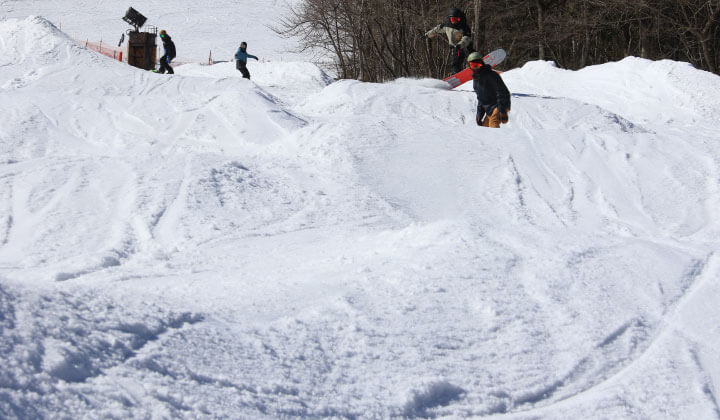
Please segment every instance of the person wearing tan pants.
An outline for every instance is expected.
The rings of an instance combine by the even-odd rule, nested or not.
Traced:
[[[486,115],[478,125],[485,127],[494,128],[500,128],[500,123],[507,123],[508,119],[507,113],[501,114],[498,108],[495,108],[491,115]]]
[[[510,94],[500,75],[494,71],[491,66],[485,64],[480,53],[474,52],[468,56],[469,65],[473,72],[473,87],[478,99],[476,118],[477,125],[485,127],[498,128],[503,124],[508,122],[508,113],[510,110]]]

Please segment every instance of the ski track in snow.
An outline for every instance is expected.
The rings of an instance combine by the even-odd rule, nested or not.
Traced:
[[[447,91],[439,81],[402,79],[383,84],[331,80],[309,63],[253,63],[253,81],[242,80],[232,64],[178,66],[174,77],[140,72],[81,49],[43,18],[0,21],[0,243],[0,389],[0,414],[5,418],[104,417],[109,418],[645,418],[719,418],[718,310],[717,209],[719,205],[717,123],[697,118],[688,126],[685,97],[672,109],[679,85],[697,79],[720,95],[719,80],[676,63],[633,59],[568,73],[541,61],[502,74],[514,94],[510,123],[498,131],[473,126],[474,95],[466,90]],[[637,81],[637,90],[612,90],[600,69]],[[717,95],[702,95],[694,106],[700,115],[718,115]]]

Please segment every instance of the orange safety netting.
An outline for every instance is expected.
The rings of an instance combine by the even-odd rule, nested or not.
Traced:
[[[79,43],[89,49],[119,61],[123,61],[124,49],[102,42],[91,42],[87,40],[85,41],[75,40]],[[186,64],[190,63],[213,64],[212,53],[211,51],[208,60],[204,60],[181,58],[173,60],[173,64]]]
[[[117,60],[123,61],[123,50],[119,48],[106,44],[101,41],[99,43],[86,41],[82,44],[87,48],[94,51]]]

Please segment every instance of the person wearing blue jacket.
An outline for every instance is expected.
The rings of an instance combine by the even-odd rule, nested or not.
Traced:
[[[246,50],[247,48],[247,42],[242,42],[238,50],[235,55],[236,63],[236,67],[242,74],[244,78],[250,79],[250,75],[246,65],[248,58],[252,58],[258,60],[256,56],[248,54]]]

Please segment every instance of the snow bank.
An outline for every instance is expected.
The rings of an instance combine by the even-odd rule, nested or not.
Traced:
[[[450,125],[462,124],[467,117],[466,112],[474,108],[472,95],[447,90],[447,86],[443,81],[431,80],[398,79],[400,80],[379,84],[367,83],[351,80],[342,80],[331,85],[321,92],[311,97],[301,110],[314,115],[362,116],[368,118],[415,118],[420,114],[429,120]]]
[[[332,78],[318,66],[309,62],[258,61],[251,59],[247,65],[253,82],[262,86],[264,90],[272,94],[277,98],[282,97],[287,105],[294,105],[305,100],[310,94],[318,92],[333,82]],[[225,63],[218,63],[211,66],[196,64],[190,64],[179,66],[176,70],[177,74],[187,76],[223,78],[238,78],[242,77],[241,73],[236,69],[234,61]]]
[[[687,63],[668,60],[654,61],[633,57],[629,57],[617,62],[592,66],[576,71],[560,69],[551,62],[529,62],[521,68],[502,73],[503,79],[513,93],[569,98],[595,105],[640,124],[673,123],[682,126],[697,124],[701,125],[714,124],[720,112],[720,77],[711,73],[698,70]]]
[[[253,83],[240,79],[188,78],[155,74],[118,63],[79,46],[42,18],[33,17],[20,21],[11,19],[2,23],[3,42],[0,54],[13,60],[0,68],[0,162],[10,165],[6,173],[12,182],[5,191],[15,197],[11,209],[7,206],[1,258],[41,272],[55,280],[66,280],[114,267],[139,252],[156,249],[144,240],[157,235],[133,221],[147,204],[153,230],[162,214],[175,217],[168,200],[180,186],[196,193],[184,197],[211,200],[209,205],[222,213],[223,203],[235,202],[231,195],[244,196],[236,199],[244,203],[258,191],[274,191],[266,205],[285,209],[290,182],[254,171],[223,155],[224,150],[243,150],[249,154],[281,140],[307,123],[284,108],[274,97]],[[200,210],[193,219],[213,235],[212,215]],[[283,212],[269,210],[256,213],[262,220],[273,220]],[[240,218],[232,212],[219,223],[259,220],[253,217]],[[210,158],[194,160],[186,153],[208,153]],[[56,234],[66,239],[59,243],[49,238]],[[193,177],[184,183],[185,175]]]
[[[99,55],[78,45],[43,18],[31,17],[22,21],[10,20],[3,22],[0,29],[8,40],[0,50],[7,62],[1,69],[0,86],[16,101],[8,111],[21,115],[39,115],[40,121],[64,120],[73,121],[70,125],[92,144],[104,143],[116,146],[133,144],[139,139],[150,141],[163,138],[168,141],[185,136],[214,140],[203,136],[209,132],[208,127],[223,127],[240,141],[258,144],[266,144],[278,140],[304,123],[301,119],[289,113],[273,98],[255,85],[243,80],[187,79],[155,74],[131,67]],[[32,131],[22,136],[12,134],[37,126],[37,119],[22,122],[13,117],[3,128],[6,136],[18,142],[26,143],[32,139]],[[46,95],[48,100],[41,104],[27,100],[29,93],[27,89]],[[111,133],[103,129],[95,136],[99,118],[103,119],[102,126],[109,127],[115,126],[119,129]],[[15,153],[21,153],[25,147],[12,147]],[[51,143],[59,136],[50,136],[44,141]],[[148,120],[149,115],[158,120],[159,124]],[[85,109],[95,109],[102,112],[88,113]],[[55,128],[62,133],[65,126]],[[47,146],[35,144],[34,148]],[[63,102],[67,107],[58,107]]]
[[[395,81],[379,84],[342,80],[311,96],[299,110],[317,116],[333,116],[379,119],[406,119],[413,120],[421,115],[427,124],[448,127],[476,124],[474,116],[477,103],[475,93],[464,89],[450,91],[444,82],[433,79],[400,79]],[[638,126],[621,116],[595,105],[570,98],[533,95],[513,91],[512,119],[507,128],[520,127],[538,129],[589,131],[642,132],[645,128]]]
[[[98,55],[79,46],[47,20],[38,16],[31,16],[23,20],[12,19],[0,21],[0,35],[4,41],[0,45],[0,69],[5,72],[11,70],[16,71],[20,68],[25,69],[63,63],[63,64],[78,65],[85,62],[92,62],[96,64],[104,62]]]
[[[327,74],[315,64],[304,62],[270,61],[257,61],[251,58],[247,65],[250,70],[252,79],[262,86],[280,86],[289,87],[293,85],[302,85],[310,89],[323,88],[334,81]],[[198,64],[190,64],[179,67],[179,73],[187,76],[208,77],[242,77],[241,73],[236,69],[234,61],[219,63],[210,66]]]

